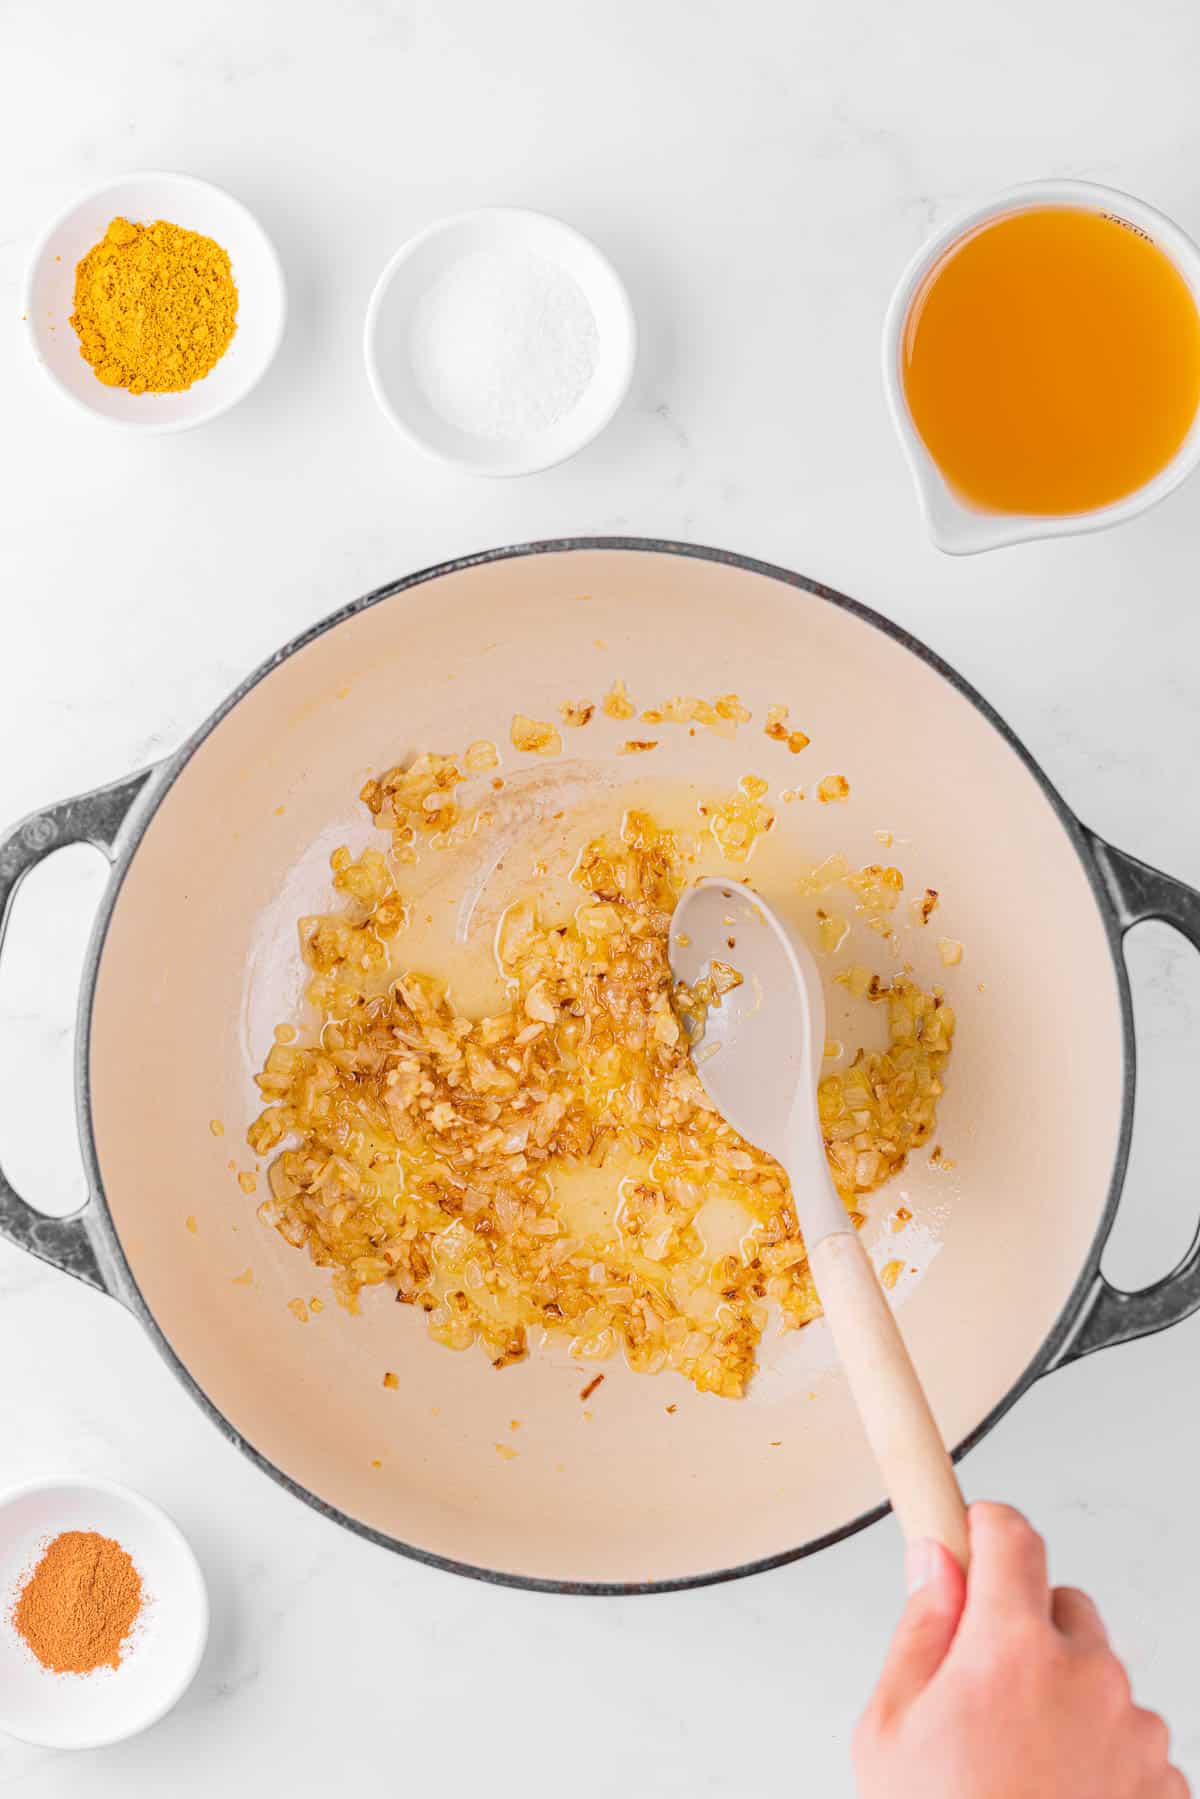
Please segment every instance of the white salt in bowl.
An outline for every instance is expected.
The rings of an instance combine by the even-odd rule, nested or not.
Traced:
[[[200,1664],[208,1636],[209,1608],[204,1579],[195,1555],[176,1525],[156,1506],[134,1491],[111,1483],[67,1477],[25,1484],[0,1495],[0,1731],[33,1744],[60,1749],[99,1748],[131,1737],[161,1719],[187,1690]],[[117,1669],[102,1668],[85,1675],[53,1673],[39,1663],[15,1628],[13,1614],[20,1591],[50,1541],[65,1530],[93,1531],[116,1540],[130,1556],[143,1582],[143,1606]]]
[[[286,322],[286,289],[279,257],[261,225],[240,201],[212,183],[178,173],[140,172],[106,182],[78,199],[49,226],[33,253],[27,275],[23,310],[34,354],[61,394],[104,422],[145,434],[178,432],[206,423],[231,409],[257,385],[277,353]],[[105,386],[82,356],[72,324],[76,264],[103,238],[112,218],[120,216],[143,225],[161,219],[212,238],[227,251],[238,294],[236,329],[227,350],[207,375],[182,392],[133,394],[123,388]]]
[[[608,259],[582,234],[550,216],[520,209],[490,208],[454,216],[433,225],[400,248],[385,267],[370,299],[364,329],[364,354],[371,388],[386,418],[415,447],[470,474],[504,477],[535,472],[564,461],[597,436],[614,416],[628,391],[636,356],[636,324],[626,288]],[[524,276],[537,277],[543,308],[521,286]]]

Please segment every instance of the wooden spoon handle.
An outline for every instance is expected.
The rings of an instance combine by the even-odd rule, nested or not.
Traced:
[[[923,1387],[873,1267],[854,1229],[825,1236],[810,1250],[810,1265],[839,1355],[892,1504],[908,1544],[928,1537],[942,1542],[965,1570],[969,1561],[965,1502]]]

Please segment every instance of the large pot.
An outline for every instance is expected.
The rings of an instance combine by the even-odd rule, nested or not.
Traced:
[[[878,859],[877,826],[897,832],[896,860],[943,893],[945,926],[967,946],[961,967],[941,968],[931,929],[918,974],[945,980],[961,1018],[939,1129],[952,1170],[917,1157],[900,1179],[926,1266],[903,1295],[902,1322],[948,1440],[965,1452],[1038,1377],[1085,1353],[1171,1325],[1200,1306],[1200,1240],[1169,1277],[1142,1293],[1116,1292],[1098,1272],[1124,1174],[1133,1108],[1134,1047],[1121,937],[1139,919],[1166,918],[1200,947],[1200,895],[1104,844],[1081,825],[999,718],[943,663],[887,621],[818,584],[752,560],[685,545],[603,538],[521,546],[429,569],[367,596],[304,635],[256,672],[173,757],[120,783],[49,807],[14,827],[0,847],[0,896],[6,916],[22,874],[58,846],[85,839],[106,851],[114,868],[93,936],[80,1003],[77,1106],[91,1199],[72,1218],[47,1220],[0,1178],[0,1229],[11,1240],[127,1304],[211,1420],[287,1489],[376,1542],[459,1572],[550,1590],[624,1592],[703,1583],[763,1569],[815,1550],[880,1516],[880,1485],[817,1325],[789,1339],[742,1402],[701,1397],[674,1376],[639,1377],[613,1365],[586,1421],[578,1393],[590,1370],[557,1348],[496,1374],[477,1351],[455,1355],[429,1340],[418,1317],[377,1289],[356,1319],[332,1305],[305,1327],[286,1308],[325,1279],[257,1220],[226,1164],[250,1165],[241,1137],[255,1107],[249,1072],[270,1039],[263,985],[288,926],[321,890],[320,862],[335,842],[369,837],[354,799],[364,775],[415,748],[506,736],[514,710],[551,718],[563,698],[601,691],[619,674],[641,698],[737,690],[756,715],[784,700],[812,739],[803,774],[846,773],[851,802],[785,808],[799,851]],[[660,748],[661,772],[781,772],[758,721],[734,748],[705,733]],[[874,1207],[868,1232],[885,1230],[890,1201]]]

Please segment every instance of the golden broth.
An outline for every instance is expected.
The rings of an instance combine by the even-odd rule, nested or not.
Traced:
[[[929,272],[910,306],[902,343],[904,389],[915,426],[946,481],[965,500],[983,510],[1048,516],[1084,512],[1116,502],[1143,486],[1169,463],[1186,437],[1200,405],[1200,315],[1190,289],[1170,258],[1142,233],[1109,215],[1063,206],[1027,210],[989,221],[951,246]]]

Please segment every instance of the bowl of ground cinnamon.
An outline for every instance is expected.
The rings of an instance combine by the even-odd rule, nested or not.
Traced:
[[[115,1484],[66,1478],[28,1484],[0,1496],[0,1730],[29,1742],[55,1748],[95,1748],[124,1739],[160,1720],[185,1692],[198,1668],[208,1634],[208,1602],[203,1576],[191,1548],[174,1523],[145,1497]]]
[[[143,173],[108,182],[77,201],[50,226],[32,256],[23,311],[35,355],[60,391],[95,416],[129,429],[165,433],[190,428],[225,413],[258,383],[279,348],[286,316],[286,296],[280,260],[262,227],[240,201],[214,185],[183,174]]]

